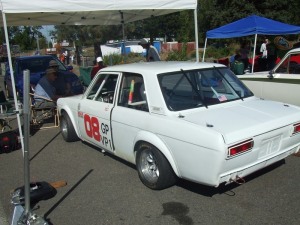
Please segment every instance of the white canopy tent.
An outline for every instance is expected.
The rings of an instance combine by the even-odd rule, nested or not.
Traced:
[[[30,2],[19,0],[1,0],[1,9],[6,15],[6,21],[9,26],[32,25],[30,26],[39,25],[112,25],[121,24],[120,12],[123,12],[124,22],[126,23],[147,18],[153,16],[158,16],[184,10],[193,9],[194,11],[197,7],[197,0],[187,0],[183,1],[177,0],[154,0],[150,1],[132,0],[96,0],[92,1],[86,0],[30,0]]]
[[[153,0],[149,1],[135,0],[96,0],[92,1],[88,0],[30,0],[30,2],[22,0],[0,0],[0,8],[2,15],[0,26],[3,25],[4,29],[8,55],[9,66],[14,94],[14,100],[17,112],[19,111],[15,87],[10,49],[9,39],[7,30],[7,26],[27,26],[50,25],[111,25],[124,24],[135,21],[140,20],[154,16],[158,16],[185,10],[194,10],[195,37],[196,47],[196,59],[199,63],[198,40],[197,15],[197,0]],[[29,213],[29,175],[25,180],[25,214]],[[17,117],[25,163],[28,153],[24,149],[23,137],[21,128],[20,115],[18,112]],[[25,178],[26,176],[26,167],[25,170]]]

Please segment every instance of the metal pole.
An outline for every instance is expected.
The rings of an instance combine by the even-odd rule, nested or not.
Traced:
[[[124,20],[124,16],[122,11],[119,11],[121,16],[122,32],[122,39],[123,39],[121,43],[121,54],[124,55],[125,55],[126,51],[125,50],[125,31]]]
[[[196,9],[194,11],[194,17],[195,33],[195,37],[196,53],[196,62],[199,62],[199,54],[198,39],[198,29],[197,14],[197,6]]]
[[[204,50],[202,60],[203,63],[204,61],[204,60],[206,52],[207,42],[207,37],[205,40]]]
[[[17,98],[16,91],[15,80],[13,74],[12,60],[11,57],[10,47],[8,35],[6,18],[5,14],[2,10],[2,14],[5,37],[7,48],[8,59],[10,72],[11,79],[13,91],[14,101],[15,106],[17,113],[17,118],[18,126],[20,137],[23,154],[24,154],[24,147],[22,130],[21,121],[20,117],[19,106],[17,103]]]
[[[24,192],[25,200],[25,214],[26,216],[29,212],[30,208],[30,175],[29,156],[29,142],[30,124],[29,120],[30,121],[29,117],[30,115],[30,111],[29,107],[30,107],[29,94],[29,90],[30,80],[29,82],[30,75],[30,71],[26,69],[23,73],[24,84],[23,91],[24,95],[23,96],[23,104],[24,130],[24,188],[25,194]]]
[[[254,66],[255,60],[256,47],[257,41],[257,34],[255,34],[255,39],[253,52],[252,65],[252,69],[251,73],[255,72],[254,71],[254,68],[255,64]]]
[[[38,55],[40,55],[40,51],[39,42],[39,35],[37,33],[37,47]]]

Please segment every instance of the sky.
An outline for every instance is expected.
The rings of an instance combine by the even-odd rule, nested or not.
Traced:
[[[49,42],[51,40],[51,36],[50,38],[49,33],[52,29],[53,31],[54,26],[52,25],[46,25],[48,26],[43,26],[43,29],[41,31],[42,33],[47,39]]]

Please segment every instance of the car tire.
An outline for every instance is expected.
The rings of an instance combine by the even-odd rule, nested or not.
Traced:
[[[158,190],[164,189],[169,187],[175,184],[177,180],[177,177],[168,161],[165,157],[157,148],[152,145],[148,143],[143,143],[138,146],[136,157],[136,163],[138,174],[140,179],[144,185],[151,189]]]
[[[79,140],[78,136],[77,135],[71,120],[67,113],[64,112],[61,117],[60,122],[60,130],[64,140],[67,142],[74,142]]]

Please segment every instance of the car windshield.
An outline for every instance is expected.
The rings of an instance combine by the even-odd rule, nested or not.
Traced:
[[[200,107],[207,107],[210,105],[220,104],[225,102],[237,100],[253,96],[253,93],[227,68],[210,68],[195,70],[181,71],[158,75],[158,79],[165,102],[169,110],[176,111],[190,109]]]
[[[37,58],[33,58],[23,59],[19,61],[19,69],[18,73],[21,74],[23,73],[21,72],[27,69],[30,70],[31,73],[34,73],[45,72],[49,65],[50,60],[53,60],[53,58],[47,57],[41,57]],[[66,71],[66,67],[60,62],[57,60],[56,60],[59,66],[59,70]]]

